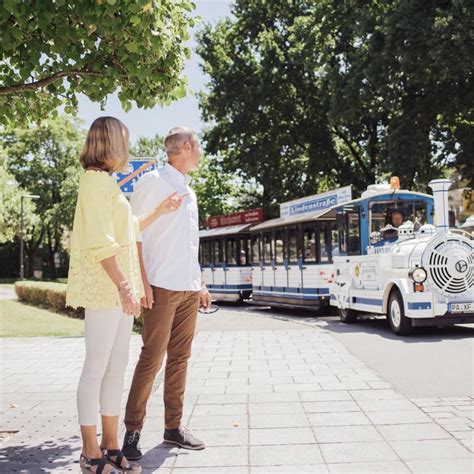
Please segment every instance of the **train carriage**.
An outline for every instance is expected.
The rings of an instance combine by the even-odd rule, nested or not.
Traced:
[[[332,259],[337,250],[336,214],[330,210],[336,204],[350,200],[351,196],[350,186],[336,190],[284,203],[280,206],[280,217],[253,226],[251,230],[252,240],[253,289],[252,300],[257,304],[281,307],[299,307],[317,309],[329,304],[329,294],[333,276]]]
[[[247,211],[235,213],[225,216],[212,217],[208,221],[209,228],[200,231],[200,260],[203,277],[210,292],[215,300],[239,302],[249,298],[252,292],[252,270],[251,266],[252,254],[252,242],[249,230],[253,222],[260,222],[264,219],[262,209],[254,209]],[[230,223],[234,225],[225,225]]]
[[[349,323],[355,322],[362,313],[386,314],[393,331],[397,334],[409,334],[414,326],[443,325],[474,321],[474,261],[472,237],[467,233],[449,228],[447,192],[450,185],[449,180],[435,180],[430,183],[434,196],[399,189],[398,179],[394,178],[391,185],[371,185],[361,198],[335,208],[339,239],[339,256],[334,258],[335,279],[331,289],[331,305],[337,307],[342,321]],[[392,222],[395,216],[400,220],[396,223]]]

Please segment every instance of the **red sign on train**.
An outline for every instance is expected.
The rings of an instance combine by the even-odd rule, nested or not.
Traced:
[[[233,225],[256,223],[262,222],[264,220],[262,208],[257,208],[255,209],[232,213],[232,214],[217,216],[210,217],[206,220],[205,224],[207,228],[215,228],[228,226]]]

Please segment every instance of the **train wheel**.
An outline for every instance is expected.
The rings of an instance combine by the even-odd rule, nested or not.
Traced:
[[[345,323],[349,324],[354,323],[357,321],[358,317],[358,312],[352,309],[342,308],[338,308],[340,320]]]
[[[410,319],[405,316],[404,311],[404,306],[402,296],[398,290],[394,290],[391,294],[389,300],[387,313],[387,317],[389,321],[391,327],[394,333],[398,335],[407,335],[411,333],[413,328]]]

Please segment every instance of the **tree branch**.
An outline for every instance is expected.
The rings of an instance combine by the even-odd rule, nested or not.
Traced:
[[[29,91],[32,91],[43,88],[54,82],[59,79],[70,76],[100,76],[102,73],[86,70],[72,70],[70,71],[60,71],[55,73],[51,76],[34,82],[23,84],[19,84],[11,86],[5,87],[0,87],[0,95],[11,95]]]
[[[371,179],[372,177],[368,169],[361,156],[357,151],[349,140],[340,132],[335,128],[332,128],[333,132],[340,138],[341,138],[348,147],[356,161],[362,169],[367,178]]]

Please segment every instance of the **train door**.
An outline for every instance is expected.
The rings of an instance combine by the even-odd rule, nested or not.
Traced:
[[[287,271],[288,287],[292,289],[297,289],[302,287],[302,251],[300,241],[300,231],[298,225],[293,227],[288,227],[287,232],[287,263],[286,267]]]
[[[273,234],[272,245],[273,249],[272,256],[272,267],[274,278],[273,286],[279,289],[275,291],[282,291],[282,288],[288,287],[287,267],[285,264],[286,259],[285,238],[285,229],[276,229]]]
[[[214,284],[213,277],[214,273],[211,268],[212,262],[212,246],[211,241],[206,239],[202,239],[200,243],[200,255],[199,259],[204,280],[207,284],[212,285]]]
[[[213,276],[214,274],[213,281],[214,285],[225,285],[225,271],[224,250],[223,239],[219,238],[215,238],[213,241]]]
[[[303,265],[301,270],[302,274],[302,286],[304,289],[317,288],[318,284],[317,252],[318,248],[316,226],[316,222],[309,222],[302,225],[303,238]]]
[[[264,272],[261,263],[262,259],[261,252],[261,242],[259,234],[251,234],[251,253],[252,275],[252,282],[253,286],[259,287],[263,286],[263,278]]]
[[[262,233],[261,258],[260,266],[262,273],[262,286],[274,286],[274,273],[272,269],[272,232],[268,231]]]
[[[238,263],[237,241],[236,237],[227,237],[224,241],[224,245],[225,249],[224,258],[225,265],[223,266],[225,283],[223,284],[234,286],[239,284],[239,276],[237,267]]]

